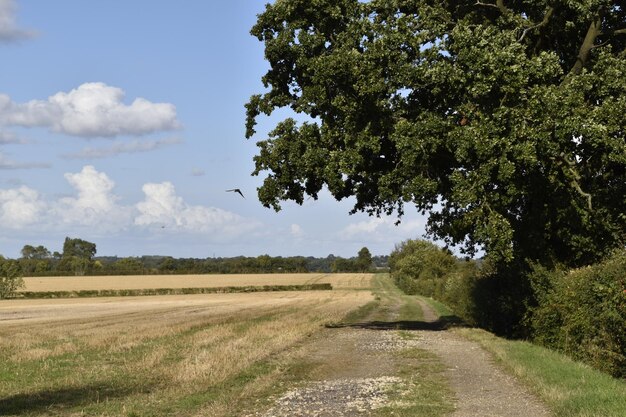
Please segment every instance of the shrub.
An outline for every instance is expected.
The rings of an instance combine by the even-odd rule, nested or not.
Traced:
[[[443,296],[446,277],[456,269],[456,259],[452,254],[430,242],[422,240],[407,240],[396,247],[390,256],[389,265],[396,284],[407,294],[418,294],[438,298]]]
[[[13,260],[8,260],[0,256],[0,299],[7,298],[14,296],[16,291],[24,286],[24,282],[22,278],[21,270],[18,263]]]
[[[477,306],[475,301],[472,296],[474,292],[474,288],[479,277],[479,269],[476,262],[458,262],[456,272],[449,275],[445,284],[443,298],[440,299],[453,310],[455,314],[468,324],[474,326],[478,325],[476,319],[478,315]]]
[[[534,340],[538,343],[563,352],[574,358],[585,362],[596,368],[618,377],[626,377],[626,250],[619,251],[602,263],[568,272],[550,271],[536,266],[531,276],[531,281],[538,305],[533,309],[530,319]]]

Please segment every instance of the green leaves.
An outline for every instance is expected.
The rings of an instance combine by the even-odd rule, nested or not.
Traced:
[[[472,2],[317,0],[281,0],[268,6],[251,32],[265,43],[266,57],[272,66],[263,79],[269,91],[252,97],[247,106],[246,137],[253,137],[256,118],[284,106],[311,116],[315,122],[299,124],[290,119],[281,122],[259,146],[254,175],[268,174],[258,194],[263,204],[278,210],[282,200],[302,201],[308,195],[315,197],[324,186],[338,199],[356,196],[355,210],[377,215],[403,211],[406,202],[431,213],[428,232],[453,244],[462,244],[468,253],[484,247],[490,257],[502,260],[530,258],[544,263],[584,264],[603,256],[610,248],[626,244],[626,222],[622,214],[626,192],[626,79],[625,36],[617,32],[625,22],[625,12],[611,1],[504,2],[499,7],[481,6]],[[588,27],[599,20],[602,28],[589,45]],[[582,65],[580,72],[571,68]]]
[[[0,256],[0,299],[7,298],[15,295],[16,291],[24,286],[24,283],[19,265],[16,260],[8,260]]]

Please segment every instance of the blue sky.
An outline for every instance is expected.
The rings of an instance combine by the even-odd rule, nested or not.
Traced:
[[[408,209],[401,226],[394,226],[395,218],[372,218],[363,214],[349,215],[351,200],[337,202],[325,192],[318,201],[309,200],[302,206],[287,202],[280,213],[264,208],[255,197],[264,176],[251,177],[256,145],[286,112],[260,120],[255,138],[244,139],[244,104],[252,94],[262,91],[261,77],[267,69],[262,44],[248,33],[265,1],[239,0],[216,2],[189,0],[182,2],[143,0],[0,0],[0,167],[0,254],[16,258],[24,244],[43,245],[52,251],[61,250],[65,236],[78,237],[96,243],[99,255],[137,256],[142,255],[170,255],[178,257],[244,256],[272,255],[353,256],[365,245],[375,254],[388,254],[398,242],[423,235],[425,219]],[[246,198],[224,191],[240,187]]]

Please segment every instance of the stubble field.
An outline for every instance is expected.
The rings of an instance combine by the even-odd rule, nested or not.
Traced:
[[[83,277],[70,276],[66,277],[25,277],[23,291],[43,292],[48,291],[108,290],[130,289],[173,288],[202,288],[240,286],[287,285],[296,285],[330,283],[335,289],[366,289],[371,287],[372,274],[343,273],[339,274],[311,273],[298,273],[294,274],[228,274],[160,275],[101,276]]]
[[[153,277],[125,277],[117,281],[107,277],[27,279],[27,290],[59,290],[52,284],[58,280],[74,289],[84,289],[86,285],[118,285],[122,288],[140,284],[163,288],[171,280],[185,287],[192,285],[207,286],[206,278],[215,286],[254,285],[330,282],[336,290],[326,291],[258,293],[30,300],[3,300],[0,304],[0,415],[41,416],[69,416],[88,415],[111,416],[208,415],[235,415],[248,399],[271,390],[276,376],[282,372],[280,363],[272,359],[279,353],[297,344],[326,324],[340,321],[348,313],[372,300],[371,292],[366,290],[371,285],[372,275],[366,274],[288,274],[282,275],[223,276],[168,276],[159,281]]]

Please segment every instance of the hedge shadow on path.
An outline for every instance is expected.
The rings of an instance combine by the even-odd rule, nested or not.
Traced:
[[[440,316],[437,320],[433,321],[369,321],[353,323],[338,323],[328,324],[324,327],[331,328],[354,328],[374,330],[414,330],[437,331],[444,331],[452,327],[464,327],[462,320],[458,317],[453,315],[448,316]]]

